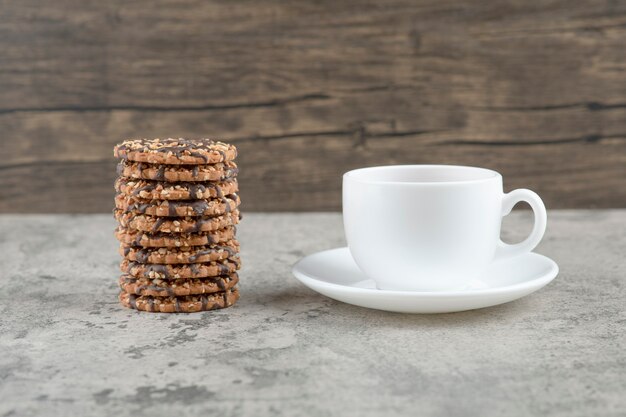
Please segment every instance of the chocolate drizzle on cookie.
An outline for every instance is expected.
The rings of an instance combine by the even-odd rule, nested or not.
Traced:
[[[201,231],[196,232],[195,230],[182,232],[178,232],[170,233],[169,229],[166,231],[159,231],[154,233],[132,230],[124,226],[117,229],[115,233],[118,239],[125,246],[129,246],[135,248],[181,248],[207,246],[222,244],[233,240],[235,236],[236,231],[235,227],[231,225],[217,230]]]
[[[236,177],[239,171],[237,165],[233,162],[221,162],[216,164],[204,165],[180,165],[176,166],[161,164],[151,164],[140,162],[121,161],[117,164],[116,171],[119,177],[137,180],[148,180],[171,183],[188,182],[205,182],[224,181]]]
[[[158,231],[162,225],[166,220],[166,218],[164,217],[158,217],[154,224],[152,228],[152,232],[154,233]]]
[[[165,172],[166,166],[164,165],[159,165],[159,166],[155,175],[155,179],[159,181],[165,181]]]
[[[222,260],[228,257],[233,258],[236,254],[236,249],[231,246],[232,244],[239,245],[234,240],[225,245],[219,245],[201,246],[181,248],[159,248],[122,246],[122,251],[125,257],[130,260],[142,264],[192,264],[200,262],[209,262],[218,260]],[[211,261],[203,259],[209,255],[213,255]]]
[[[215,264],[220,268],[220,274],[225,275],[227,275],[230,271],[230,270],[229,266],[225,263],[224,262],[220,262]],[[196,264],[191,264],[194,265]]]
[[[195,263],[199,258],[203,256],[208,255],[215,251],[215,249],[210,248],[208,249],[197,250],[194,255],[193,255],[188,258],[191,263]]]
[[[238,280],[238,275],[234,273],[231,275],[222,275],[214,277],[200,278],[190,278],[179,280],[154,280],[147,278],[136,278],[129,275],[121,275],[119,282],[120,288],[127,293],[139,296],[168,296],[172,297],[222,292],[237,284]]]
[[[151,312],[169,312],[184,313],[210,310],[229,307],[238,299],[239,293],[237,287],[217,293],[185,296],[173,297],[175,296],[138,296],[124,292],[120,293],[120,301],[128,307]],[[221,298],[222,302],[218,302]]]
[[[143,249],[136,251],[136,258],[137,262],[142,263],[147,263],[151,254],[150,251]]]
[[[192,273],[196,275],[199,274],[199,268],[198,264],[194,263],[190,264],[189,263],[190,269],[192,272]]]
[[[120,177],[115,184],[115,188],[117,192],[133,197],[149,198],[173,200],[194,200],[212,198],[216,198],[220,201],[224,196],[224,188],[230,193],[237,193],[238,186],[236,178],[229,178],[223,181],[217,182],[183,182],[171,183],[160,181],[141,179],[135,179]]]
[[[238,194],[235,193],[223,196],[220,200],[208,200],[204,199],[196,200],[146,200],[139,197],[132,197],[121,194],[117,194],[116,199],[116,208],[128,213],[145,214],[164,217],[189,216],[208,216],[213,217],[230,213],[238,207],[239,201]]]
[[[133,196],[138,196],[143,191],[152,191],[155,189],[156,189],[157,184],[155,183],[149,183],[145,185],[146,186],[136,188],[132,193]]]
[[[151,297],[148,298],[149,311],[153,312],[154,310],[154,299]]]
[[[127,161],[133,153],[133,159],[137,159],[141,155],[145,156],[143,160],[147,160],[147,155],[160,155],[164,158],[170,156],[174,156],[179,162],[171,161],[171,163],[181,163],[184,158],[191,157],[200,159],[203,164],[209,163],[209,154],[213,163],[221,162],[236,158],[237,154],[237,150],[234,146],[221,142],[209,139],[199,139],[170,138],[166,139],[138,139],[126,141],[114,148],[114,155]],[[226,151],[231,152],[231,158],[227,155]],[[215,158],[218,154],[219,158]]]
[[[154,238],[159,231],[187,234],[192,233],[201,233],[216,232],[238,224],[239,218],[239,212],[227,213],[220,216],[180,217],[176,219],[172,219],[168,217],[154,216],[121,211],[116,209],[115,216],[122,226],[118,231],[132,235],[136,233],[149,232],[154,235],[146,237],[149,239]],[[164,223],[167,227],[163,227]]]
[[[126,279],[137,279],[141,278],[152,279],[162,279],[171,280],[204,278],[218,276],[229,276],[240,268],[240,261],[238,257],[233,257],[214,262],[171,265],[161,264],[146,264],[133,261],[123,261],[121,265],[121,270],[128,275]]]

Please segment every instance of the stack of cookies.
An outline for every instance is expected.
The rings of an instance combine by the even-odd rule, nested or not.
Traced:
[[[228,307],[234,304],[238,298],[239,243],[236,239],[236,224],[240,221],[237,175],[238,169],[234,161],[238,152],[233,145],[207,139],[140,139],[126,141],[114,147],[114,155],[119,158],[114,215],[119,224],[115,234],[121,243],[120,252],[122,256],[119,301],[126,307],[149,312],[195,312]]]

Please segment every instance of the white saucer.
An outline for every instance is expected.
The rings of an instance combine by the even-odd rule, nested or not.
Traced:
[[[479,282],[475,282],[465,291],[430,292],[394,291],[376,289],[374,282],[366,277],[356,265],[347,247],[320,252],[307,256],[294,265],[292,272],[297,279],[312,290],[339,301],[363,307],[393,312],[410,313],[448,313],[487,307],[512,301],[532,293],[545,286],[555,278],[558,272],[558,266],[553,260],[535,253],[530,253],[513,258],[494,262]]]

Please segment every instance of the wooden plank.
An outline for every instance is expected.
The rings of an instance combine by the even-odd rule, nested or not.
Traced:
[[[46,3],[35,0],[7,2],[0,17],[0,45],[2,53],[1,109],[116,108],[189,108],[223,106],[254,106],[307,95],[398,86],[425,90],[425,102],[442,95],[446,101],[479,107],[536,106],[559,106],[582,102],[623,103],[626,86],[618,82],[624,69],[623,35],[626,23],[626,4],[595,1],[577,2],[574,8],[569,1],[526,2],[522,0],[496,4],[480,1],[393,1],[380,6],[379,2],[324,2],[313,5],[296,2],[259,1],[235,5],[201,0],[110,2],[68,0]]]
[[[455,163],[493,167],[505,174],[506,188],[529,187],[543,195],[549,207],[626,207],[626,48],[626,3],[515,0],[504,3],[446,0],[372,2],[210,2],[198,0],[111,2],[63,0],[48,5],[36,0],[0,3],[0,212],[102,212],[111,209],[113,172],[112,145],[129,136],[217,136],[236,143],[241,151],[241,186],[247,210],[334,210],[340,207],[340,173],[355,167],[394,163]]]
[[[525,141],[501,140],[485,135],[488,140],[464,139],[462,131],[438,131],[434,124],[432,134],[400,130],[390,122],[372,122],[343,128],[334,126],[313,132],[291,130],[288,134],[259,136],[245,123],[241,125],[241,136],[228,138],[240,148],[240,181],[247,210],[337,210],[340,206],[341,174],[346,170],[366,165],[413,163],[442,163],[486,166],[504,173],[506,189],[525,187],[534,189],[544,197],[549,207],[612,207],[626,203],[624,181],[626,170],[626,140],[616,135],[591,140],[563,128],[563,138],[529,137]],[[200,136],[213,119],[238,120],[238,116],[228,113],[248,111],[232,110],[220,116],[143,112],[83,113],[69,112],[59,117],[58,113],[29,113],[13,126],[15,132],[35,132],[26,141],[3,141],[0,150],[3,155],[11,155],[15,163],[1,163],[0,211],[55,212],[77,211],[84,212],[108,211],[112,203],[112,184],[115,174],[112,147],[119,138],[144,132],[150,137],[172,126],[183,135]],[[257,117],[245,118],[252,124],[257,120],[261,131],[272,132],[276,118],[265,112]],[[48,134],[59,139],[54,147],[50,147],[42,126],[48,127]],[[100,125],[100,132],[89,130]],[[205,120],[194,125],[193,120]]]

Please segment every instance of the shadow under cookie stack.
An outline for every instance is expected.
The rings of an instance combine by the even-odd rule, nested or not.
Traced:
[[[207,139],[139,139],[126,141],[114,147],[114,155],[122,160],[118,166],[114,215],[119,224],[115,235],[121,243],[120,252],[122,256],[119,301],[126,307],[149,312],[182,313],[203,311],[228,307],[239,299],[237,271],[240,267],[239,244],[236,238],[236,224],[240,221],[237,175],[238,169],[234,161],[238,150],[232,145]]]

